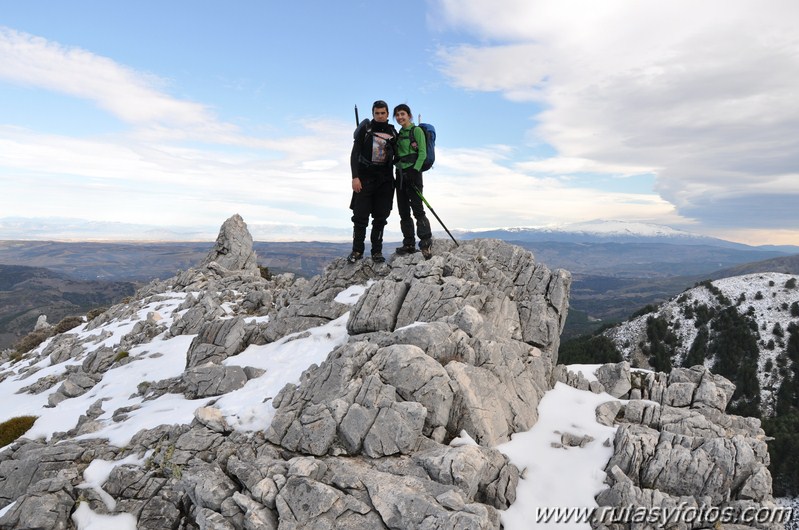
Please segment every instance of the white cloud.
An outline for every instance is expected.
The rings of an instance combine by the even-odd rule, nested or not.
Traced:
[[[535,165],[509,165],[501,149],[470,150],[457,150],[441,149],[437,154],[436,169],[426,174],[424,191],[436,211],[449,228],[545,225],[584,221],[600,218],[622,218],[630,220],[680,224],[691,222],[677,215],[672,205],[654,194],[643,194],[603,191],[593,188],[576,186],[562,179],[543,175]]]
[[[580,173],[610,173],[617,176],[624,177],[656,172],[658,168],[646,166],[637,166],[621,164],[615,166],[611,163],[603,163],[589,158],[561,157],[557,156],[535,160],[529,160],[517,164],[518,169],[546,174],[559,175],[566,175]]]
[[[158,87],[164,83],[154,76],[143,74],[119,64],[109,59],[79,48],[62,46],[42,38],[0,26],[0,77],[23,85],[39,87],[93,101],[99,106],[125,122],[137,124],[158,123],[187,126],[200,126],[212,124],[213,120],[208,109],[202,105],[173,98],[160,91]]]
[[[274,143],[277,150],[285,146],[286,152],[261,152],[234,153],[211,146],[203,150],[166,144],[136,142],[128,138],[81,139],[37,133],[16,128],[0,127],[0,149],[5,154],[0,175],[0,186],[5,190],[0,200],[0,208],[6,216],[50,216],[79,217],[95,221],[110,220],[129,223],[170,224],[174,226],[213,225],[237,212],[252,222],[321,223],[316,215],[337,207],[344,212],[349,201],[348,159],[349,143],[346,137],[337,142],[318,137],[320,132],[308,131],[308,135]],[[311,147],[322,162],[304,168],[302,162]],[[349,222],[349,215],[339,215],[343,227]]]
[[[349,201],[348,158],[351,141],[346,135],[331,135],[329,131],[347,129],[341,124],[318,119],[297,125],[302,131],[299,135],[265,138],[246,135],[237,126],[219,121],[208,106],[172,97],[163,90],[168,82],[82,49],[66,46],[0,26],[0,79],[91,101],[130,127],[121,133],[99,137],[74,137],[0,125],[0,149],[4,154],[0,177],[4,193],[0,200],[0,208],[6,216],[49,216],[78,217],[94,221],[201,226],[213,225],[238,212],[254,223],[324,224],[315,214],[329,213],[334,202],[344,212]],[[349,224],[349,215],[340,216],[342,226]]]
[[[704,219],[708,227],[721,221],[743,227],[763,215],[761,211],[730,211],[731,204],[717,197],[763,198],[795,204],[799,196],[798,102],[795,85],[799,75],[799,34],[795,30],[799,4],[790,0],[772,0],[757,5],[746,0],[670,1],[512,0],[441,0],[440,9],[450,26],[469,29],[482,42],[441,49],[442,69],[456,85],[472,90],[499,91],[511,99],[537,101],[545,108],[537,117],[536,136],[556,148],[559,157],[546,163],[530,163],[559,174],[573,169],[575,159],[599,172],[633,174],[649,167],[658,175],[656,190],[685,216]],[[767,216],[772,226],[796,227],[799,220],[799,209],[777,208],[784,216]]]

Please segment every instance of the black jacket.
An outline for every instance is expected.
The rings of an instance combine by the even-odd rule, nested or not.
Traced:
[[[397,132],[393,125],[387,122],[380,122],[364,120],[354,132],[354,141],[350,159],[352,178],[358,177],[362,179],[378,177],[383,178],[392,178],[392,171],[396,147]]]

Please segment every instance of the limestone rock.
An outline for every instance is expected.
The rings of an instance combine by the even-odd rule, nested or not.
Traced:
[[[413,268],[395,269],[363,295],[351,312],[349,328],[353,333],[395,330],[419,321],[428,322],[457,319],[470,332],[503,339],[520,340],[539,347],[550,356],[556,355],[560,332],[568,311],[568,295],[572,279],[567,271],[552,271],[535,261],[532,253],[496,240],[476,240],[454,248],[440,243],[442,253],[427,261],[419,261]]]
[[[631,400],[624,405],[622,422],[617,431],[614,443],[614,453],[607,466],[610,488],[596,497],[600,506],[620,507],[632,505],[645,507],[673,507],[681,503],[689,507],[731,509],[744,503],[754,506],[765,506],[772,502],[768,452],[757,420],[724,415],[723,410],[732,394],[733,387],[727,380],[711,373],[702,366],[688,369],[675,369],[669,375],[648,373],[640,377],[633,377],[633,384],[652,401]],[[756,528],[776,528],[767,524]],[[617,528],[612,524],[601,528]]]
[[[53,326],[47,322],[47,315],[40,315],[37,319],[36,323],[34,327],[33,331],[39,331],[48,330],[53,328]]]
[[[627,361],[615,364],[606,364],[601,366],[596,372],[596,376],[598,380],[603,386],[605,392],[616,398],[620,398],[626,395],[632,387],[630,380],[630,366]]]
[[[198,334],[192,342],[189,348],[186,367],[188,369],[203,365],[207,363],[219,363],[223,360],[244,350],[246,346],[247,328],[242,318],[238,317],[233,319],[205,321]]]
[[[603,425],[610,426],[614,425],[620,411],[624,410],[626,411],[625,407],[618,401],[608,401],[598,406],[595,411],[597,422]]]
[[[246,384],[247,378],[243,368],[236,366],[205,365],[189,368],[183,373],[183,380],[185,384],[185,394],[187,398],[192,399],[222,395],[237,390]]]
[[[203,261],[200,266],[220,272],[224,275],[230,273],[241,273],[255,275],[260,275],[256,255],[253,249],[253,240],[243,219],[237,214],[225,221],[220,229],[215,245]]]

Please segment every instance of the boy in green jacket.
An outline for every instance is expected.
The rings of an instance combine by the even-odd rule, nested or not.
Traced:
[[[419,239],[419,248],[426,260],[432,256],[432,235],[430,223],[424,210],[424,206],[420,195],[423,191],[423,181],[421,169],[426,157],[426,143],[424,131],[413,124],[411,111],[408,105],[400,104],[395,107],[393,113],[395,120],[401,127],[397,140],[397,154],[399,159],[397,163],[397,180],[396,189],[397,205],[400,216],[400,224],[403,237],[403,245],[395,250],[398,255],[404,255],[416,252],[415,241],[415,234]],[[411,211],[416,221],[416,232],[414,235],[414,224],[411,218]]]

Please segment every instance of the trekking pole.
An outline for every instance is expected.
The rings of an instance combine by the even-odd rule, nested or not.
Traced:
[[[447,228],[436,213],[432,207],[426,199],[414,184],[410,183],[411,187],[417,194],[435,217],[453,241],[455,243],[456,247],[460,245],[458,243],[454,237]]]
[[[355,114],[356,123],[356,127],[360,125],[360,122],[359,117],[357,103],[354,108]]]

